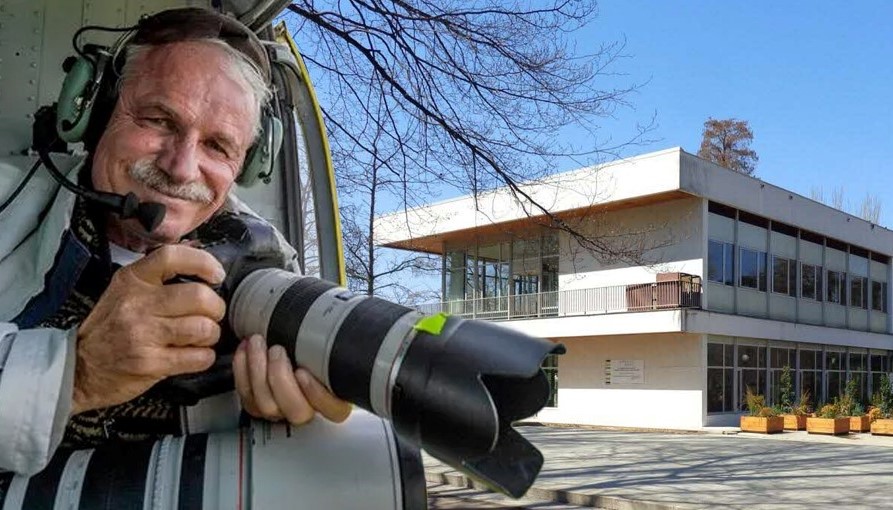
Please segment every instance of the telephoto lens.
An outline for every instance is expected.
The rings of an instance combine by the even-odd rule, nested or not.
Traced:
[[[551,388],[540,366],[548,353],[564,353],[563,345],[528,336],[498,325],[443,315],[425,316],[418,311],[374,297],[357,295],[328,281],[271,268],[252,271],[237,285],[228,309],[230,324],[238,338],[257,333],[266,336],[268,344],[284,346],[294,362],[308,369],[336,395],[391,421],[397,433],[425,449],[429,454],[513,497],[521,497],[535,480],[544,460],[539,451],[511,427],[513,422],[536,413],[546,402]]]
[[[513,497],[521,497],[533,483],[544,461],[539,451],[511,427],[514,421],[533,415],[546,404],[551,387],[540,365],[548,354],[563,354],[564,346],[490,323],[439,314],[426,316],[415,310],[375,297],[357,295],[331,282],[288,271],[273,230],[265,222],[245,214],[220,214],[203,228],[202,239],[215,239],[204,247],[224,264],[228,277],[217,290],[228,303],[222,338],[218,345],[218,363],[206,373],[170,378],[154,389],[165,398],[187,404],[233,387],[229,358],[239,339],[258,333],[266,337],[268,345],[283,345],[294,364],[305,367],[339,397],[390,421],[396,432],[413,446],[423,448],[431,455]]]

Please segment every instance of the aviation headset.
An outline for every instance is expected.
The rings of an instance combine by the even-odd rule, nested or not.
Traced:
[[[84,142],[88,151],[95,149],[110,118],[118,96],[118,87],[128,47],[132,45],[157,45],[206,39],[217,39],[225,42],[246,58],[262,76],[267,85],[271,86],[271,73],[269,57],[263,45],[254,33],[234,18],[204,8],[181,8],[164,11],[141,19],[136,26],[123,29],[105,29],[98,27],[84,27],[75,34],[73,42],[79,56],[67,59],[63,66],[66,73],[57,104],[56,130],[60,139],[68,143]],[[246,154],[242,169],[236,180],[237,184],[248,188],[263,178],[268,182],[282,141],[283,126],[268,104],[261,108],[260,131]],[[111,47],[92,45],[79,46],[77,40],[82,32],[91,29],[127,32]]]

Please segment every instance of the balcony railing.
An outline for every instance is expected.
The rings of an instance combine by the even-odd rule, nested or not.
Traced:
[[[652,283],[634,284],[517,295],[454,300],[420,305],[416,308],[423,313],[444,312],[465,318],[500,320],[608,314],[657,310],[692,308],[701,308],[701,284],[685,280]]]

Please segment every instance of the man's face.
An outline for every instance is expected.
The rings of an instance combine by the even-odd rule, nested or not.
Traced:
[[[156,48],[143,56],[135,76],[123,85],[115,110],[94,154],[92,180],[96,189],[120,194],[135,193],[141,201],[161,202],[168,209],[163,221],[149,237],[135,220],[121,221],[113,217],[109,235],[116,243],[134,246],[175,242],[205,221],[219,209],[241,168],[246,151],[250,147],[257,113],[246,84],[224,72],[228,58],[221,49],[201,43],[183,42]]]

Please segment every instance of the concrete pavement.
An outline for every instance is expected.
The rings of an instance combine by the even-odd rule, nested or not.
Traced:
[[[747,434],[623,432],[561,427],[522,426],[517,429],[542,451],[546,460],[543,470],[527,497],[545,501],[566,502],[576,505],[622,510],[654,510],[708,508],[811,508],[851,508],[868,509],[893,508],[893,437],[873,437],[865,433],[838,438],[807,435],[804,431],[768,436]],[[424,456],[428,482],[473,486],[467,478],[431,457]]]

